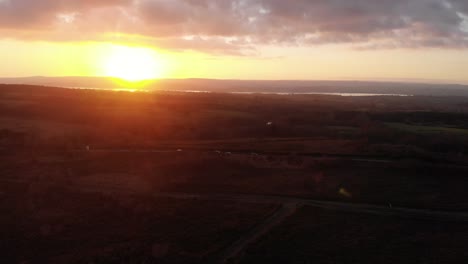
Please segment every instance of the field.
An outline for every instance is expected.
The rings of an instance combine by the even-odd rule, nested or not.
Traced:
[[[405,131],[413,132],[414,133],[443,134],[443,133],[457,135],[466,135],[468,134],[468,130],[466,129],[454,128],[448,127],[432,126],[412,125],[396,123],[387,123],[386,125],[392,128],[399,129]]]
[[[247,231],[274,211],[275,205],[262,205],[220,201],[201,201],[186,199],[154,198],[142,196],[112,195],[99,193],[66,191],[50,188],[40,195],[12,195],[8,193],[2,197],[1,209],[3,213],[0,219],[2,226],[9,228],[2,231],[2,240],[0,247],[3,261],[10,263],[30,262],[35,263],[88,263],[92,262],[103,263],[143,263],[147,261],[158,261],[158,263],[195,263],[206,262],[218,258],[221,250],[237,239],[238,235]]]
[[[234,94],[159,92],[123,92],[68,89],[18,85],[0,85],[0,234],[0,257],[8,263],[307,263],[466,263],[466,250],[468,198],[466,192],[468,185],[468,97],[395,97],[391,96],[351,97],[316,95]]]
[[[344,213],[313,208],[304,207],[277,227],[262,239],[248,249],[244,258],[240,263],[395,263],[462,263],[466,258],[466,248],[468,227],[467,223],[450,223],[427,220],[418,220],[366,215],[351,213]]]

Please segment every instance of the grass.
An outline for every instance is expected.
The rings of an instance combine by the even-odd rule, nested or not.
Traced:
[[[464,135],[464,136],[468,135],[468,129],[455,128],[451,127],[434,126],[416,125],[412,125],[401,123],[385,123],[385,125],[391,128],[404,131],[413,133],[432,134],[451,134]]]
[[[252,206],[242,203],[160,200],[123,196],[113,197],[64,193],[63,186],[86,190],[129,190],[144,196],[149,192],[170,192],[277,195],[374,204],[459,211],[468,209],[466,169],[449,167],[427,168],[425,163],[419,163],[419,156],[440,158],[435,154],[458,153],[456,158],[449,156],[436,163],[443,165],[446,159],[457,164],[463,164],[463,149],[468,149],[467,130],[445,125],[450,123],[468,127],[468,120],[457,111],[467,100],[462,98],[446,98],[442,104],[437,97],[386,98],[351,98],[327,96],[302,96],[198,94],[172,93],[133,93],[8,86],[0,86],[0,128],[25,133],[27,139],[22,148],[14,149],[15,138],[7,134],[0,141],[0,172],[4,181],[0,181],[0,234],[0,250],[3,262],[73,263],[82,258],[84,263],[202,263],[270,213],[273,206]],[[246,260],[252,263],[451,263],[464,263],[463,254],[466,248],[467,227],[436,222],[411,221],[319,211],[306,207],[254,247]],[[298,157],[289,153],[321,153],[372,156],[374,146],[384,145],[390,149],[377,157],[414,157],[415,161],[405,159],[387,163],[330,158],[323,159]],[[137,149],[144,148],[185,150],[171,153],[117,152],[74,152],[72,148],[83,150],[87,144],[93,148]],[[373,122],[368,137],[361,108]],[[285,154],[260,157],[249,152],[262,153],[274,152]],[[234,155],[217,155],[211,150],[230,151]],[[165,259],[153,260],[152,250]],[[432,125],[409,125],[407,121]],[[287,166],[291,160],[293,165],[299,160],[300,166]],[[245,155],[236,154],[236,150],[245,151]],[[266,127],[271,120],[276,126]],[[419,150],[415,155],[407,150]]]
[[[40,198],[8,192],[0,202],[2,233],[3,238],[0,242],[0,249],[4,263],[32,262],[37,263],[169,263],[202,263],[215,257],[226,247],[275,210],[276,205],[243,204],[235,202],[199,201],[127,196],[115,194],[111,196],[91,193],[65,192],[57,188],[42,194]]]
[[[204,116],[208,118],[231,118],[250,119],[254,119],[252,120],[258,119],[258,118],[255,113],[244,112],[240,111],[220,110],[210,110],[204,112]]]
[[[467,257],[465,253],[468,240],[468,223],[453,223],[424,220],[407,219],[395,217],[331,211],[310,207],[304,207],[249,248],[246,255],[240,263],[246,264],[251,263],[259,264],[264,263],[335,263],[339,264],[354,263],[409,263],[413,264],[422,263],[466,263]]]
[[[225,140],[208,140],[186,141],[168,141],[156,144],[156,147],[175,149],[179,148],[186,149],[233,151],[234,150],[250,150],[253,152],[267,152],[271,151],[288,152],[304,152],[337,153],[341,153],[348,154],[357,152],[354,142],[350,140],[330,139],[312,138],[314,137],[304,138],[272,138],[266,137],[264,138],[241,138]]]

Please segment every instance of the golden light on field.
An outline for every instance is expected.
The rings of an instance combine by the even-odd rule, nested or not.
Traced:
[[[147,48],[130,47],[120,46],[113,46],[110,51],[108,56],[105,59],[104,66],[105,74],[110,77],[114,77],[133,82],[145,80],[161,78],[162,76],[163,68],[162,61],[158,58],[158,54],[154,50]]]

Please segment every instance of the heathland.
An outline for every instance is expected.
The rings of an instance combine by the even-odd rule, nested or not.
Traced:
[[[468,96],[360,96],[249,94],[162,92],[136,92],[69,89],[22,85],[0,85],[0,221],[1,225],[0,254],[5,263],[210,263],[215,262],[276,263],[461,263],[467,260],[465,253],[468,230],[468,151]]]

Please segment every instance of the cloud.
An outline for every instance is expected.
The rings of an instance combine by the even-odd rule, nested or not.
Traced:
[[[20,0],[0,0],[0,30],[3,37],[37,39],[57,41],[95,40],[99,41],[112,40],[129,40],[129,35],[148,44],[158,45],[168,49],[191,49],[206,52],[216,52],[234,54],[251,52],[259,45],[293,45],[306,46],[328,44],[345,44],[360,48],[468,48],[468,0],[395,0],[389,1],[367,0],[175,0],[46,0],[39,1]]]
[[[15,28],[26,30],[45,28],[52,29],[57,15],[63,13],[78,12],[86,13],[91,11],[94,9],[109,6],[127,6],[133,2],[130,0],[81,0],[76,1],[72,0],[42,0],[38,1],[24,0],[0,0],[0,27]]]

